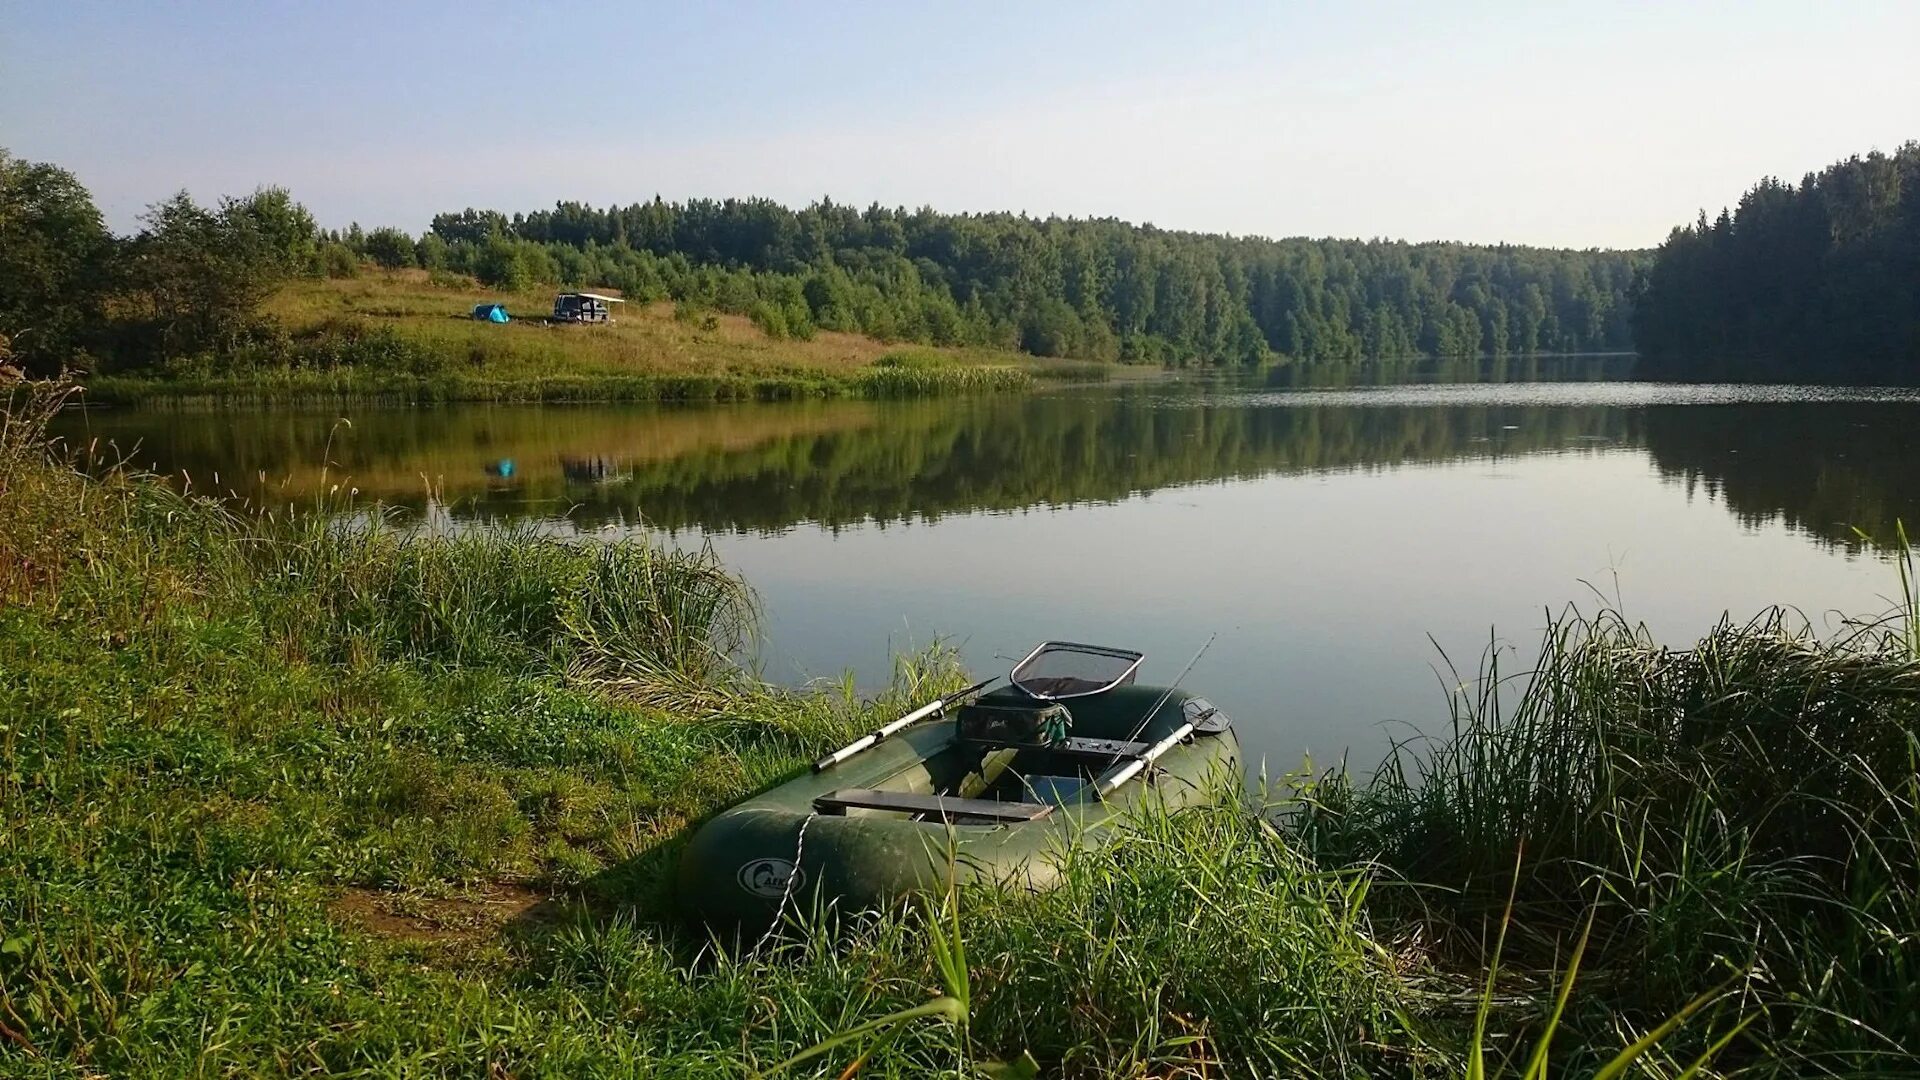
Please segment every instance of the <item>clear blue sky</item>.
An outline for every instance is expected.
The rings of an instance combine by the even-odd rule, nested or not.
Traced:
[[[132,228],[142,207],[183,187],[203,198],[285,184],[326,223],[423,227],[434,212],[470,205],[524,211],[569,198],[594,202],[757,194],[799,205],[825,194],[839,201],[1106,216],[1209,231],[1616,246],[1653,245],[1678,221],[1731,202],[1760,175],[1798,176],[1838,158],[1920,137],[1920,3],[1202,3],[587,4],[11,3],[0,14],[0,147],[75,170],[118,230]]]

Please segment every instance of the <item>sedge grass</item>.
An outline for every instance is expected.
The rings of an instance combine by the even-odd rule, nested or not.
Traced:
[[[348,368],[330,370],[266,369],[239,375],[188,374],[164,377],[101,376],[88,380],[88,400],[101,404],[191,408],[354,403],[419,405],[458,402],[537,404],[631,402],[765,402],[841,398],[877,399],[1021,390],[1032,386],[1033,376],[1021,367],[955,366],[910,372],[864,369],[844,374],[793,371],[746,375],[582,373],[527,375],[481,372],[417,374]]]
[[[1545,638],[1541,661],[1517,692],[1500,693],[1501,674],[1491,667],[1457,703],[1451,739],[1391,757],[1370,788],[1319,799],[1309,828],[1327,858],[1372,858],[1406,881],[1431,883],[1418,900],[1441,954],[1478,955],[1486,927],[1499,919],[1499,896],[1517,850],[1526,856],[1513,880],[1515,940],[1523,968],[1548,969],[1566,952],[1584,913],[1596,920],[1589,965],[1603,972],[1566,1019],[1591,1044],[1607,1029],[1648,1030],[1703,990],[1731,978],[1753,1022],[1725,1052],[1752,1075],[1864,1075],[1915,1065],[1906,1048],[1920,1046],[1913,945],[1919,925],[1920,811],[1920,666],[1906,645],[1904,620],[1862,624],[1837,639],[1821,639],[1792,614],[1776,610],[1746,624],[1724,623],[1691,649],[1664,649],[1618,615],[1562,619]]]

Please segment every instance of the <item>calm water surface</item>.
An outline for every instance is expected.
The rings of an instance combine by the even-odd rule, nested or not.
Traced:
[[[1744,619],[1772,602],[1797,606],[1819,625],[1884,610],[1897,582],[1882,555],[1852,530],[1888,537],[1895,517],[1920,522],[1920,398],[1910,392],[1798,387],[1671,386],[1595,380],[1326,387],[1168,383],[1049,390],[1032,396],[902,403],[832,402],[711,408],[474,406],[288,413],[89,412],[64,419],[69,438],[109,440],[140,463],[258,501],[298,501],[334,483],[441,519],[525,521],[596,534],[655,533],[685,544],[708,541],[759,589],[768,614],[761,660],[769,676],[791,681],[854,670],[864,685],[884,681],[892,652],[949,640],[984,674],[1048,636],[1145,648],[1144,680],[1170,680],[1211,632],[1220,637],[1187,680],[1237,716],[1251,757],[1276,772],[1350,752],[1356,766],[1371,766],[1394,736],[1445,727],[1448,686],[1441,649],[1469,673],[1492,643],[1524,662],[1551,609],[1616,600],[1665,640],[1689,642],[1727,612]]]

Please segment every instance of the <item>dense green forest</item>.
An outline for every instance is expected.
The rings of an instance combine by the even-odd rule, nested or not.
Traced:
[[[364,266],[412,267],[510,292],[542,284],[613,287],[634,298],[747,315],[773,338],[807,338],[820,328],[863,333],[887,341],[1015,347],[1036,355],[1186,365],[1623,350],[1631,347],[1629,297],[1639,253],[1375,241],[1241,238],[1170,231],[1123,222],[843,206],[824,200],[797,211],[763,199],[654,201],[601,210],[572,202],[527,215],[470,210],[437,216],[419,239],[395,228],[322,230],[285,189],[267,188],[204,208],[183,192],[149,208],[134,236],[112,235],[83,184],[59,166],[17,160],[0,151],[0,332],[27,369],[161,370],[180,359],[219,369],[222,357],[257,357],[278,331],[258,313],[259,302],[293,275],[352,277]]]
[[[1675,230],[1652,258],[1637,297],[1633,330],[1646,374],[1672,378],[1732,378],[1920,382],[1920,143],[1909,143],[1890,156],[1879,153],[1853,157],[1804,178],[1798,187],[1769,177],[1750,189],[1735,208]]]
[[[268,188],[202,208],[183,192],[150,208],[134,236],[112,235],[83,185],[59,167],[0,155],[0,355],[42,374],[70,364],[107,370],[162,370],[179,359],[255,355],[278,331],[258,313],[261,300],[293,275],[352,277],[364,266],[412,267],[506,291],[546,284],[615,287],[633,298],[748,315],[773,338],[810,338],[818,328],[859,332],[887,341],[1014,347],[1036,355],[1187,365],[1638,350],[1647,376],[1920,381],[1920,143],[1849,159],[1793,185],[1765,179],[1719,217],[1676,229],[1656,253],[1194,234],[1117,221],[843,206],[824,199],[797,211],[763,199],[653,201],[600,209],[573,202],[525,215],[469,210],[438,215],[420,238],[394,228],[323,231],[285,189]]]
[[[1629,350],[1629,296],[1639,253],[1382,241],[1242,238],[1172,231],[1110,219],[1038,218],[1012,214],[953,214],[872,206],[863,210],[823,200],[797,211],[765,199],[662,201],[602,209],[571,202],[527,215],[471,210],[439,215],[411,254],[421,265],[460,269],[501,284],[529,279],[605,283],[642,298],[673,297],[751,315],[764,324],[805,334],[815,326],[929,343],[1014,345],[1036,355],[1181,364],[1261,363],[1271,360],[1348,361],[1365,358]],[[341,243],[374,247],[389,264],[405,263],[405,235],[385,231],[340,236]]]

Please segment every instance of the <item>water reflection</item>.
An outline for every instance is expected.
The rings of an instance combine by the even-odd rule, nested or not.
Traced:
[[[569,526],[640,525],[708,538],[766,599],[768,674],[796,680],[851,668],[865,685],[885,680],[894,650],[948,636],[983,673],[1045,636],[1111,641],[1149,651],[1148,679],[1166,677],[1212,632],[1222,636],[1194,681],[1242,722],[1251,758],[1290,768],[1304,751],[1372,756],[1389,721],[1431,731],[1446,715],[1433,673],[1436,641],[1469,670],[1490,633],[1525,648],[1549,608],[1620,590],[1630,613],[1679,644],[1729,611],[1742,618],[1771,602],[1864,615],[1879,610],[1891,573],[1857,548],[1853,526],[1888,536],[1894,517],[1920,522],[1920,400],[1895,394],[1808,388],[1683,387],[1541,379],[1531,382],[1404,382],[1353,388],[1212,382],[1136,384],[1000,397],[901,403],[824,402],[716,408],[470,407],[329,414],[93,412],[62,417],[65,435],[139,448],[134,461],[258,503],[307,505],[328,489],[472,520],[536,518]]]
[[[838,403],[694,409],[486,407],[356,413],[350,423],[327,415],[102,413],[67,418],[62,431],[71,438],[107,438],[156,471],[188,474],[202,490],[233,491],[255,503],[299,502],[336,486],[401,507],[446,506],[456,517],[563,516],[582,526],[638,521],[662,529],[774,532],[805,522],[828,526],[938,519],[949,514],[1109,502],[1167,487],[1270,475],[1388,468],[1417,463],[1638,444],[1640,418],[1629,410],[1605,407],[1335,405],[1308,409],[1261,407],[1240,395],[1187,387],[1136,387],[1100,391],[892,404]]]
[[[591,527],[621,523],[674,531],[773,533],[807,522],[828,527],[938,519],[951,514],[1107,503],[1171,487],[1265,476],[1374,470],[1466,459],[1630,450],[1646,452],[1661,476],[1725,504],[1749,524],[1778,518],[1829,543],[1856,545],[1855,526],[1886,537],[1896,517],[1920,518],[1920,402],[1900,395],[1818,388],[1678,387],[1631,383],[1537,381],[1532,383],[1418,383],[1345,390],[1194,384],[1135,385],[1034,395],[900,403],[828,402],[698,408],[468,406],[422,410],[359,410],[351,414],[91,412],[62,419],[67,437],[109,442],[159,472],[189,475],[199,489],[234,493],[255,505],[301,504],[330,489],[417,510],[431,504],[461,518],[540,517]]]
[[[1718,500],[1751,527],[1776,520],[1852,551],[1862,547],[1859,531],[1883,543],[1893,538],[1897,519],[1920,525],[1920,403],[1890,400],[1818,404],[1771,403],[1697,409],[1663,408],[1647,410],[1643,430],[1650,457],[1663,476]]]

